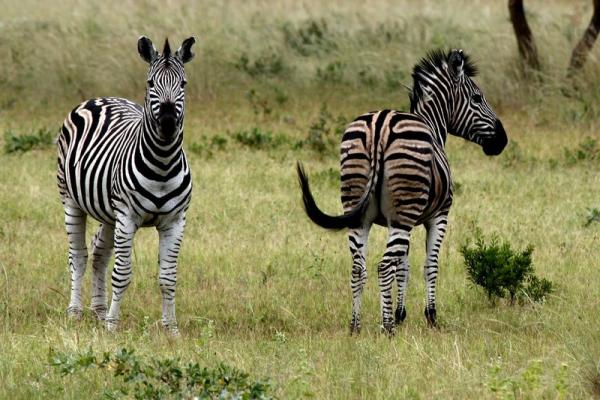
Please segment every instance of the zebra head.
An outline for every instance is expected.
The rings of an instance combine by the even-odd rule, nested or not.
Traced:
[[[450,81],[453,86],[454,104],[450,115],[449,132],[480,145],[486,155],[498,155],[503,151],[508,141],[507,136],[502,124],[485,98],[483,93],[472,78],[476,75],[477,69],[470,61],[468,56],[464,54],[462,50],[452,50],[447,56],[445,67],[450,77]]]
[[[147,85],[145,105],[146,112],[150,118],[153,128],[163,140],[170,140],[175,138],[181,130],[183,123],[185,86],[187,82],[183,64],[191,60],[195,54],[190,50],[195,41],[194,37],[186,38],[176,53],[172,52],[167,38],[161,55],[158,52],[149,38],[142,36],[138,41],[138,51],[141,57],[150,64],[147,80]]]
[[[411,95],[411,111],[427,118],[437,131],[441,141],[445,141],[446,132],[453,134],[480,145],[486,155],[497,155],[502,152],[508,141],[505,130],[481,91],[472,78],[477,74],[477,68],[461,50],[452,50],[448,52],[443,52],[438,50],[430,53],[417,64],[413,71],[414,84]]]

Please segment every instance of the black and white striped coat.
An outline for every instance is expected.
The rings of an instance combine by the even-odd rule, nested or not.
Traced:
[[[472,79],[477,70],[462,51],[454,50],[447,53],[437,51],[430,54],[414,67],[410,113],[385,110],[364,114],[348,125],[343,137],[341,147],[341,197],[345,213],[341,216],[329,216],[318,209],[310,190],[302,165],[297,166],[306,212],[313,222],[327,229],[349,228],[349,245],[353,260],[351,284],[353,297],[351,332],[359,332],[361,325],[361,295],[367,276],[365,263],[368,235],[373,223],[388,227],[389,233],[386,251],[378,267],[378,274],[381,297],[382,328],[389,332],[406,318],[405,293],[409,275],[408,256],[410,234],[414,226],[423,224],[427,231],[427,258],[424,270],[427,291],[425,315],[430,325],[436,326],[436,311],[435,298],[439,251],[446,229],[448,212],[452,203],[452,183],[449,166],[444,147],[448,132],[480,144],[487,155],[498,155],[507,143],[507,137],[502,125]],[[392,315],[391,289],[394,279],[399,287],[396,309]]]
[[[102,223],[92,241],[93,290],[91,308],[96,317],[106,321],[107,329],[114,330],[117,326],[122,297],[132,278],[131,254],[134,235],[139,227],[155,226],[159,234],[159,284],[163,295],[162,323],[172,334],[178,333],[175,311],[175,293],[178,255],[183,237],[186,212],[191,200],[192,183],[189,166],[182,148],[183,135],[185,74],[183,64],[192,59],[191,48],[195,40],[189,37],[173,55],[167,40],[161,56],[148,38],[143,37],[138,40],[138,50],[142,58],[150,64],[144,107],[122,98],[98,98],[86,101],[74,109],[65,120],[58,139],[58,186],[65,213],[65,221],[69,242],[69,265],[71,273],[71,293],[68,314],[80,319],[83,309],[81,287],[87,261],[85,236],[86,216],[90,216]],[[114,247],[115,265],[112,275],[112,300],[108,316],[105,282],[106,269]]]

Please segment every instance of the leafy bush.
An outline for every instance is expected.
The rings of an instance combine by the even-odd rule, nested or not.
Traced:
[[[41,128],[30,134],[23,134],[19,135],[11,131],[7,131],[5,134],[5,153],[23,152],[23,153],[36,148],[44,148],[52,145],[55,135],[52,130],[45,128]]]
[[[306,146],[313,150],[323,154],[328,152],[341,141],[342,135],[347,125],[347,121],[345,117],[341,116],[334,118],[332,114],[328,111],[327,107],[324,103],[320,110],[317,120],[309,127],[308,134],[305,140],[297,143],[297,147],[302,147]]]
[[[275,136],[270,132],[261,130],[260,128],[255,127],[250,130],[239,131],[234,134],[234,139],[239,143],[245,146],[256,149],[277,148],[288,141],[286,137],[282,135]]]
[[[327,53],[336,48],[335,43],[331,40],[327,25],[324,20],[315,20],[309,19],[302,24],[302,26],[295,28],[289,23],[284,24],[282,28],[285,43],[299,54],[303,56],[315,55]]]
[[[273,76],[281,74],[284,70],[284,63],[282,58],[279,54],[273,53],[266,53],[251,61],[246,53],[242,53],[238,62],[235,64],[236,68],[245,72],[250,76],[255,77],[263,75],[266,76]]]
[[[326,65],[326,67],[322,69],[323,68],[318,67],[316,73],[317,80],[322,82],[333,83],[340,83],[343,81],[345,66],[345,64],[340,61],[335,61]]]
[[[460,250],[464,258],[464,262],[470,280],[484,289],[490,301],[494,302],[496,298],[503,298],[509,296],[512,305],[516,298],[522,299],[529,298],[535,301],[542,301],[548,293],[552,292],[553,286],[551,282],[545,279],[540,279],[534,275],[534,269],[532,261],[533,246],[529,245],[524,251],[514,251],[508,242],[500,242],[497,236],[493,236],[487,244],[480,231],[476,231],[475,247],[471,247],[469,242],[462,245]]]
[[[144,360],[135,355],[133,350],[123,349],[113,354],[105,352],[101,357],[97,357],[90,348],[86,353],[69,354],[50,351],[49,359],[50,365],[58,370],[62,376],[71,375],[93,368],[111,372],[115,378],[120,378],[121,383],[105,391],[105,397],[114,398],[159,399],[171,398],[176,399],[272,399],[268,392],[270,388],[268,383],[261,381],[251,381],[248,374],[244,372],[221,363],[213,369],[202,368],[196,363],[181,364],[179,359],[156,359]]]
[[[596,222],[600,222],[600,209],[596,208],[588,208],[588,214],[586,218],[586,223],[583,225],[586,227],[590,226],[592,223]]]
[[[572,165],[578,162],[583,161],[595,161],[600,160],[600,147],[598,144],[598,140],[589,137],[584,139],[575,150],[565,149],[565,157],[567,165]]]
[[[252,106],[253,111],[256,116],[261,115],[265,117],[271,114],[273,110],[267,98],[262,96],[254,89],[250,89],[246,94],[246,98]]]
[[[216,135],[209,138],[205,136],[202,136],[199,142],[193,142],[189,147],[190,151],[198,155],[208,158],[213,158],[215,151],[223,151],[226,147],[228,141],[226,137],[220,135]]]

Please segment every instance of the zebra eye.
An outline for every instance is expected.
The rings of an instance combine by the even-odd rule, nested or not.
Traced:
[[[154,80],[150,79],[147,82],[149,87],[152,88],[154,87]]]
[[[187,84],[187,80],[186,82],[185,80],[181,82],[181,86],[182,90]]]
[[[479,94],[474,94],[472,97],[472,99],[473,103],[478,104],[480,104],[482,101],[482,96]]]

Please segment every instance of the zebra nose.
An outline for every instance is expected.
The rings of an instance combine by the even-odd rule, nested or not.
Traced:
[[[495,132],[493,136],[485,140],[483,144],[483,149],[485,154],[490,156],[495,155],[499,155],[504,149],[508,142],[508,139],[504,128],[500,120],[498,118],[495,122]]]
[[[176,133],[177,124],[176,111],[175,104],[171,102],[165,102],[160,104],[158,119],[159,124],[161,133],[163,137],[170,138]]]
[[[174,103],[172,102],[164,102],[160,104],[159,113],[159,118],[163,116],[171,115],[174,116],[176,115],[176,108]]]

